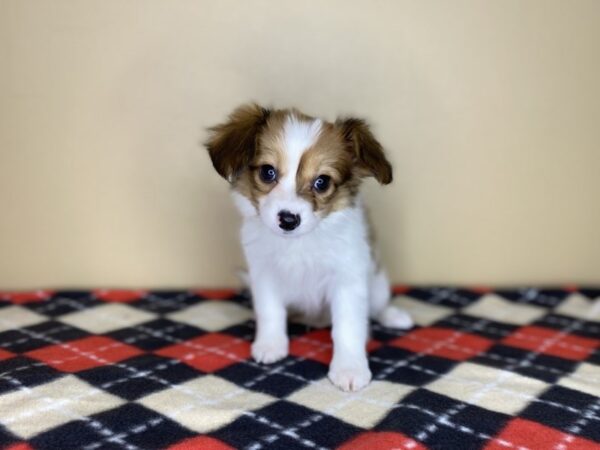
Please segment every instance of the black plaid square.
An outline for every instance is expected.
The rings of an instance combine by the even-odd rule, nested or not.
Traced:
[[[19,438],[9,431],[3,426],[0,423],[0,448],[7,449],[11,446],[21,441]]]
[[[600,289],[594,288],[583,288],[578,291],[582,294],[590,299],[597,299],[600,295]]]
[[[27,303],[24,306],[37,313],[51,317],[55,317],[82,310],[101,304],[102,302],[94,297],[90,291],[58,291],[53,294],[51,298],[44,302],[39,302]]]
[[[561,304],[569,294],[569,293],[563,290],[554,289],[521,288],[523,289],[512,289],[514,290],[503,289],[497,290],[496,293],[506,299],[517,303],[530,304],[548,308],[554,308]]]
[[[578,391],[560,386],[553,386],[541,395],[519,414],[520,416],[563,431],[570,434],[578,435],[591,440],[600,442],[600,398]]]
[[[600,366],[600,350],[597,350],[589,356],[587,360],[589,362],[597,365]]]
[[[373,374],[373,379],[385,380],[415,386],[421,386],[431,382],[450,371],[457,363],[454,361],[439,357],[413,353],[407,350],[388,346],[384,346],[370,354],[369,360],[371,370]]]
[[[600,336],[600,324],[597,322],[588,321],[572,317],[550,313],[547,315],[534,322],[533,325],[556,329],[560,330],[567,329],[570,334],[587,338],[596,339]],[[591,311],[591,303],[590,305],[590,313]]]
[[[49,343],[64,342],[83,338],[89,336],[90,333],[60,322],[50,320],[32,326],[6,331],[0,334],[0,348],[13,353],[23,353],[41,348],[49,345]]]
[[[408,290],[405,295],[413,298],[418,299],[430,304],[446,306],[452,308],[464,308],[480,298],[481,294],[476,292],[462,289],[437,287],[431,287],[429,288],[421,288]]]
[[[127,400],[132,401],[154,392],[168,388],[173,385],[190,380],[198,376],[198,372],[179,361],[148,354],[132,358],[114,365],[99,367],[77,373],[77,377],[96,387]]]
[[[252,320],[252,322],[248,322],[231,326],[221,331],[232,336],[236,337],[250,341],[254,338],[255,332],[255,324]]]
[[[285,401],[280,401],[263,408],[247,414],[225,427],[211,434],[235,448],[246,448],[256,450],[263,448],[268,449],[319,448],[334,448],[361,430],[360,429],[334,418],[302,406]]]
[[[28,388],[57,379],[63,375],[62,373],[42,362],[22,356],[18,356],[0,362],[0,395],[4,393],[21,389],[23,386]]]
[[[434,323],[433,326],[455,329],[461,331],[467,331],[470,333],[479,335],[488,339],[499,340],[512,333],[519,326],[480,318],[461,313],[457,313]]]
[[[106,335],[129,345],[133,345],[146,351],[153,351],[203,335],[204,331],[193,326],[163,318],[160,318],[155,320],[131,327],[125,328],[106,334]]]
[[[159,290],[161,291],[151,291],[135,302],[131,303],[131,305],[149,312],[161,314],[166,314],[180,310],[198,303],[202,301],[202,298],[191,292],[173,291]]]
[[[165,448],[172,444],[195,435],[190,431],[161,415],[138,404],[127,404],[120,407],[91,416],[85,420],[73,421],[48,431],[37,436],[31,440],[33,447],[40,450],[51,450],[76,448],[88,450],[107,449],[156,449]]]
[[[310,383],[326,376],[328,370],[323,364],[310,360],[303,360],[290,356],[276,364],[266,365],[259,364],[252,361],[246,361],[227,367],[216,373],[219,376],[240,386],[280,398],[285,397]]]
[[[473,362],[483,364],[502,369],[511,370],[522,375],[538,379],[550,383],[554,383],[563,376],[567,375],[573,371],[577,365],[577,361],[536,353],[532,353],[522,349],[499,344],[492,347],[485,353],[480,355],[473,359]]]
[[[385,327],[376,322],[371,322],[370,327],[371,334],[371,338],[379,342],[384,343],[405,335],[410,332],[415,330],[420,327],[416,326],[410,330],[401,330]]]
[[[424,389],[418,389],[403,399],[374,429],[381,430],[399,431],[424,444],[429,448],[446,449],[461,449],[480,448],[495,435],[499,432],[509,419],[510,416],[460,402]]]

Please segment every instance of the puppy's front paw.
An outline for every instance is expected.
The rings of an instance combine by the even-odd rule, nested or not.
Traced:
[[[337,364],[332,362],[328,375],[329,378],[333,384],[344,391],[350,392],[357,391],[365,387],[370,382],[372,375],[365,360],[365,364]]]
[[[257,340],[252,344],[251,353],[254,360],[260,363],[269,364],[273,363],[284,358],[288,355],[288,338],[284,339],[274,339],[270,341],[264,340]]]

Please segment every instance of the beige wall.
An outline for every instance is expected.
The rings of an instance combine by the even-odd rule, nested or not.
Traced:
[[[199,147],[205,127],[221,120],[232,107],[251,98],[275,106],[295,105],[309,113],[334,118],[337,113],[356,113],[371,120],[395,167],[396,181],[384,190],[369,182],[367,194],[392,278],[397,282],[491,284],[600,282],[600,1],[537,0],[475,1],[328,1],[0,0],[0,287],[229,285],[236,282],[232,270],[242,262],[236,235],[238,221],[225,185],[212,170],[205,151]]]

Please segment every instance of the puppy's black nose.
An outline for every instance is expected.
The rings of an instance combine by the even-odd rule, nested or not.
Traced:
[[[294,214],[286,210],[281,210],[278,214],[280,222],[279,225],[280,228],[286,231],[291,231],[298,227],[301,221],[299,214]]]

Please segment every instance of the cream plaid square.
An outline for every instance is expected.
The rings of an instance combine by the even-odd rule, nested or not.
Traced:
[[[401,296],[393,299],[392,303],[397,306],[409,312],[415,323],[421,326],[427,326],[453,314],[454,309],[443,306],[430,304],[412,299],[411,297]]]
[[[245,322],[253,317],[252,310],[228,301],[211,301],[201,303],[171,314],[167,316],[171,320],[199,327],[209,331],[214,331],[221,330],[228,327]]]
[[[215,376],[208,375],[147,396],[137,402],[164,415],[192,430],[202,433],[211,431],[231,422],[247,411],[255,410],[277,400],[267,395],[247,390]]]
[[[528,324],[543,316],[546,312],[545,308],[529,305],[519,304],[506,300],[495,294],[487,294],[474,303],[462,310],[463,313],[473,316],[506,323],[518,325]]]
[[[568,388],[585,392],[593,396],[600,396],[600,366],[587,363],[581,363],[575,371],[562,379],[557,383]]]
[[[327,414],[332,415],[344,421],[359,427],[370,428],[382,419],[397,402],[415,389],[416,387],[382,381],[373,381],[361,391],[354,393],[346,393],[337,388],[327,379],[323,379],[292,394],[288,400]]]
[[[22,328],[40,323],[48,319],[45,317],[20,306],[9,306],[4,308],[0,309],[0,332],[12,329]]]
[[[558,306],[555,310],[556,313],[584,320],[600,320],[600,310],[594,307],[593,303],[589,299],[578,293],[573,293]]]
[[[471,363],[462,363],[440,379],[424,387],[429,390],[464,402],[507,414],[515,414],[531,402],[532,398],[546,389],[549,385],[541,381],[519,375],[515,373]]]
[[[24,389],[0,395],[0,423],[16,435],[25,439],[65,423],[121,405],[124,401],[119,398],[93,387],[70,374],[55,381],[28,389]]]
[[[148,321],[155,319],[156,315],[124,304],[116,303],[110,303],[67,314],[59,317],[60,321],[92,333],[99,334],[110,332],[122,328],[135,326]]]

